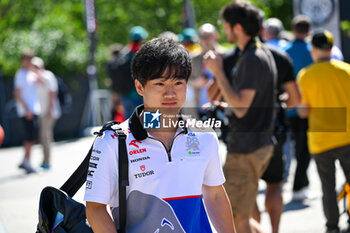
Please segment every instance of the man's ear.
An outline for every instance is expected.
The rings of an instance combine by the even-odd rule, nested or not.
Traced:
[[[236,23],[233,27],[233,31],[236,33],[240,33],[240,32],[244,31],[244,30],[241,24],[240,23]]]
[[[142,84],[137,80],[135,80],[135,86],[137,93],[141,96],[143,96],[144,88]]]

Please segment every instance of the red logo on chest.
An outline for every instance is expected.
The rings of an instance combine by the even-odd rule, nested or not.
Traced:
[[[140,167],[141,171],[145,171],[145,165],[141,165]]]
[[[138,140],[132,140],[129,144],[129,146],[133,146],[137,148],[138,148],[140,147],[136,144],[139,143],[141,144],[142,142]]]

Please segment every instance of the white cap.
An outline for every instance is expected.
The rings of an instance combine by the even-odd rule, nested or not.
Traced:
[[[44,61],[39,57],[33,57],[31,60],[31,64],[40,68],[44,68]]]

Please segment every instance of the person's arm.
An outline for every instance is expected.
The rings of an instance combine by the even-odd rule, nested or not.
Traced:
[[[25,103],[20,94],[21,93],[21,89],[19,88],[15,88],[13,93],[14,97],[19,104],[23,106],[24,109],[26,114],[26,118],[27,120],[31,120],[33,118],[33,114],[28,108]]]
[[[288,95],[286,102],[288,108],[293,108],[300,104],[301,98],[300,92],[295,81],[290,81],[283,84],[283,87]]]
[[[234,233],[236,232],[233,219],[232,208],[225,190],[223,185],[215,186],[211,186],[203,185],[202,187],[203,197],[206,209],[212,224],[214,226],[218,233]]]
[[[94,202],[86,202],[86,215],[89,223],[94,233],[117,233],[114,223],[107,211],[106,209],[106,205]]]
[[[238,118],[243,118],[247,113],[249,109],[256,94],[256,90],[252,89],[244,89],[238,92],[238,93],[234,91],[224,73],[222,66],[222,61],[221,57],[217,55],[212,51],[208,51],[204,57],[204,62],[207,68],[213,73],[222,94],[225,100],[229,105],[234,113]]]
[[[306,118],[309,116],[310,108],[310,104],[308,96],[308,92],[312,87],[312,86],[308,80],[306,73],[306,69],[305,68],[300,71],[299,71],[297,79],[297,87],[301,96],[301,102],[297,107],[297,112],[300,118]]]
[[[300,103],[297,107],[297,112],[300,118],[307,118],[309,115],[309,108],[308,104],[302,103],[301,105]]]

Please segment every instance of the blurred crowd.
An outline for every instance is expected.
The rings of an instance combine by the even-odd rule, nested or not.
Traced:
[[[306,15],[297,15],[291,22],[292,33],[285,32],[282,22],[277,18],[266,18],[261,10],[249,5],[232,4],[225,7],[221,13],[227,41],[236,45],[232,47],[224,47],[219,44],[219,34],[217,28],[209,23],[202,24],[198,29],[186,28],[179,35],[169,31],[161,32],[159,37],[175,40],[187,48],[192,58],[192,73],[188,83],[187,96],[183,112],[199,119],[215,117],[223,121],[220,137],[227,145],[228,152],[224,169],[226,180],[225,186],[230,199],[234,215],[237,232],[264,232],[259,224],[260,218],[259,208],[255,201],[259,178],[267,183],[265,208],[270,217],[272,232],[277,233],[283,209],[282,187],[288,176],[291,158],[294,156],[297,162],[293,186],[293,201],[313,200],[320,194],[310,192],[307,171],[311,157],[315,158],[322,183],[323,200],[327,232],[339,232],[338,223],[339,218],[334,181],[334,160],[339,159],[349,182],[349,160],[348,156],[350,141],[347,117],[339,112],[334,113],[341,122],[346,133],[334,132],[335,119],[325,118],[312,108],[330,108],[349,107],[350,97],[346,92],[346,87],[350,87],[349,78],[349,65],[343,62],[342,52],[334,43],[333,35],[327,30],[312,31],[312,22]],[[137,95],[132,83],[132,75],[129,70],[133,55],[147,38],[147,31],[139,25],[130,29],[130,44],[123,46],[119,44],[110,45],[111,57],[107,67],[113,93],[113,115],[115,120],[122,121],[129,117],[132,110],[143,100]],[[343,153],[332,153],[335,148]],[[324,156],[328,152],[333,156]],[[311,131],[309,124],[314,125]],[[323,114],[331,114],[325,110]]]

